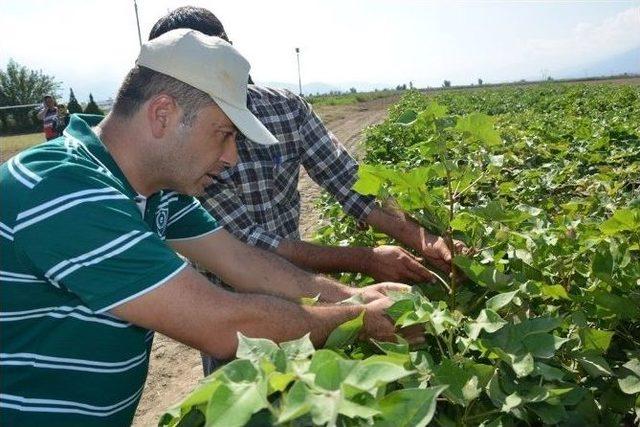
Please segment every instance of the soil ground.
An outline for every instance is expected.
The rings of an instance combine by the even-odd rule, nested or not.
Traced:
[[[150,368],[145,388],[132,425],[138,427],[155,426],[163,411],[192,390],[203,376],[199,352],[160,334],[156,334],[150,359]],[[364,129],[383,120],[386,116],[388,107],[397,102],[398,97],[394,96],[351,105],[333,106],[319,106],[314,109],[322,119],[328,129],[332,131],[352,155],[358,158],[361,153],[359,145]],[[302,168],[298,189],[301,195],[301,210],[300,231],[303,238],[310,238],[314,231],[319,225],[319,216],[315,209],[315,203],[321,193],[320,187],[316,185]]]

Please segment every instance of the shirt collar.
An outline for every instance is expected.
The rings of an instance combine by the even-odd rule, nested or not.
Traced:
[[[104,118],[103,116],[86,114],[71,114],[69,124],[64,131],[65,136],[71,138],[85,147],[90,153],[106,170],[109,173],[122,182],[130,198],[134,198],[139,195],[133,188],[122,171],[113,158],[106,147],[97,135],[93,132],[92,128],[100,123]]]

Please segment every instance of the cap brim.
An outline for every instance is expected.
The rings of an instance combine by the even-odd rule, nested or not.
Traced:
[[[247,138],[252,141],[262,145],[271,145],[279,143],[278,139],[273,134],[246,108],[241,109],[230,104],[216,97],[212,97],[217,104],[229,118],[242,134]]]

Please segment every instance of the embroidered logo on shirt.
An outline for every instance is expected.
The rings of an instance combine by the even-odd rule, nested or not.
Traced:
[[[157,233],[160,237],[164,237],[166,229],[168,217],[168,208],[164,207],[166,208],[161,208],[157,210],[155,220]]]

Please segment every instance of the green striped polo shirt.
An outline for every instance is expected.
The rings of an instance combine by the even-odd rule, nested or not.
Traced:
[[[160,286],[183,269],[187,264],[167,246],[165,240],[193,239],[218,230],[218,224],[195,199],[166,190],[144,199],[135,192],[105,147],[91,129],[102,120],[100,116],[74,115],[63,136],[19,153],[0,167],[0,426],[121,426],[130,425],[146,379],[152,331],[131,324],[109,313],[110,309]]]

